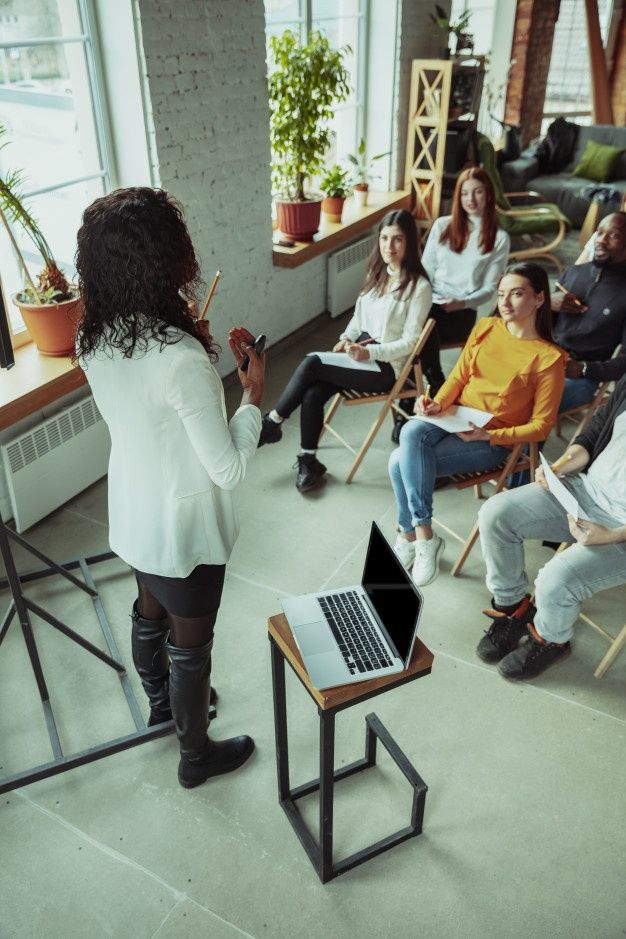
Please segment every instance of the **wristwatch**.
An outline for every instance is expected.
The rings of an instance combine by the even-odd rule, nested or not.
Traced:
[[[584,361],[583,360],[582,366],[581,377],[586,377],[587,373],[588,366],[588,362]]]

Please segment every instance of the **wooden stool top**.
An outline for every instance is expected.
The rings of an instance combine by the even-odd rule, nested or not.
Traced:
[[[278,614],[268,619],[268,629],[269,635],[296,673],[309,694],[321,709],[333,709],[369,696],[378,691],[422,677],[430,673],[434,656],[417,637],[409,667],[400,673],[376,679],[320,690],[313,687],[284,614]]]

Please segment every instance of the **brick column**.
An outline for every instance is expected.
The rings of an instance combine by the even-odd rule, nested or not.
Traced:
[[[560,0],[518,0],[511,56],[514,61],[507,92],[505,115],[505,122],[521,126],[522,145],[526,146],[540,132],[555,26],[559,11]]]
[[[610,77],[611,91],[611,101],[615,126],[621,126],[626,125],[626,3],[622,8],[621,21],[619,25],[616,39],[612,72]]]

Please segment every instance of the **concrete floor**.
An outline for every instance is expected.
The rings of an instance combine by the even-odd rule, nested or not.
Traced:
[[[390,425],[384,428],[351,487],[342,483],[351,455],[327,438],[320,455],[330,468],[326,487],[304,498],[295,489],[292,465],[299,445],[297,420],[291,420],[282,443],[260,449],[239,492],[242,531],[229,566],[216,640],[213,675],[221,696],[215,738],[247,731],[256,738],[257,753],[241,771],[187,792],[176,783],[177,745],[172,735],[1,796],[0,937],[211,937],[434,937],[613,939],[626,934],[623,789],[626,728],[626,654],[621,656],[602,681],[592,676],[607,644],[594,631],[580,623],[570,658],[530,684],[509,684],[473,652],[487,622],[480,611],[488,604],[481,553],[476,547],[459,579],[448,573],[458,547],[449,538],[440,579],[426,588],[421,638],[436,653],[432,675],[338,716],[337,765],[357,759],[363,748],[363,716],[374,708],[429,785],[423,834],[322,887],[277,801],[267,617],[279,611],[281,596],[358,581],[372,518],[393,538],[393,500],[386,473]],[[38,620],[36,633],[65,748],[70,752],[133,730],[125,703],[114,673]],[[382,750],[379,767],[340,783],[336,799],[336,856],[343,856],[407,823],[411,796],[405,780]],[[13,624],[0,650],[2,776],[50,759],[41,708],[19,629]],[[32,529],[27,537],[57,560],[107,550],[106,484],[103,480]],[[145,700],[131,665],[128,614],[134,595],[133,580],[124,564],[111,560],[94,569],[98,588],[142,707]],[[316,711],[292,675],[287,676],[294,785],[316,776]],[[28,586],[28,594],[98,642],[90,602],[54,578]],[[268,407],[304,350],[329,347],[340,330],[330,319],[317,334],[269,362]],[[478,508],[471,491],[444,490],[436,495],[436,519],[459,530],[469,530]],[[623,590],[597,596],[593,612],[610,626],[624,621]],[[343,409],[336,420],[356,442],[371,418],[370,408]],[[547,550],[532,544],[527,555],[533,572],[549,557]],[[556,456],[563,446],[551,439],[546,453]],[[305,810],[313,823],[316,802],[311,798]]]

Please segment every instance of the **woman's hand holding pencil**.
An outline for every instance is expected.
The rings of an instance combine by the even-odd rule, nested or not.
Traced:
[[[430,387],[428,384],[424,394],[417,398],[415,403],[414,412],[417,416],[435,416],[443,411],[440,403],[433,400],[430,396]]]

